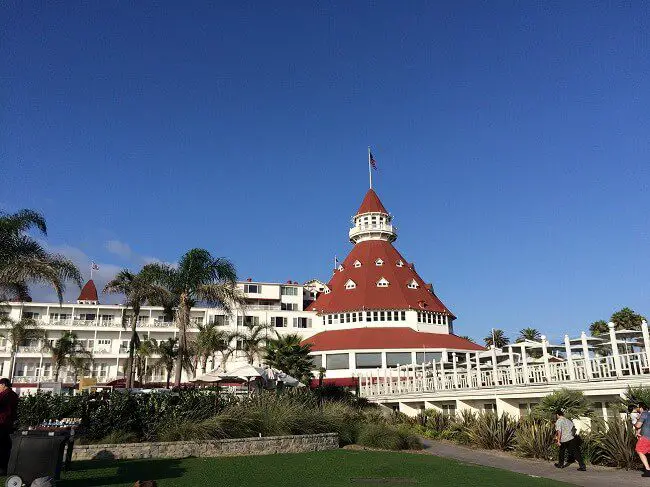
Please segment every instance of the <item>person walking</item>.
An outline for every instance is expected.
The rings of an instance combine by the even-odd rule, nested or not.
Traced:
[[[14,424],[17,418],[18,395],[13,391],[11,382],[6,378],[1,378],[0,381],[0,474],[6,474],[11,451],[12,444],[10,435],[13,432]]]
[[[581,453],[578,438],[574,435],[575,428],[574,423],[564,416],[563,411],[557,409],[556,414],[557,420],[555,425],[556,433],[556,442],[559,447],[559,457],[555,467],[560,468],[564,468],[568,465],[565,462],[565,455],[568,451],[569,455],[577,461],[579,465],[578,471],[586,471],[586,467]]]
[[[650,413],[646,404],[644,403],[639,403],[638,407],[638,411],[640,414],[637,422],[635,425],[636,430],[637,442],[635,449],[644,466],[644,470],[643,477],[650,477],[650,467],[648,462],[647,455],[650,451]]]

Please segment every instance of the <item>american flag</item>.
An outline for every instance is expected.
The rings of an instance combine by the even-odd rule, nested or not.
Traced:
[[[374,158],[371,152],[369,150],[369,162],[373,169],[376,170],[377,170],[376,160]]]
[[[94,262],[92,262],[91,265],[91,270],[96,271],[98,271],[100,269],[98,265]]]

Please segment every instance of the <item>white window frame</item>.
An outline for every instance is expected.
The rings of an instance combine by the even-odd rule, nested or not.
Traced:
[[[410,289],[416,289],[419,287],[415,279],[413,279],[408,283],[407,287]]]
[[[377,281],[376,286],[379,287],[388,287],[390,283],[389,282],[388,280],[383,277],[379,280]]]
[[[345,284],[345,289],[348,290],[354,289],[356,288],[356,284],[353,280],[349,279],[348,280]]]
[[[380,258],[379,258],[375,260],[375,265],[378,266],[382,266],[384,263],[384,261]]]
[[[355,268],[360,268],[362,265],[360,261],[356,260],[353,265],[354,265]]]

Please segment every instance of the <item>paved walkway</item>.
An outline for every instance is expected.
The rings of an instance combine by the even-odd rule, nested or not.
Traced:
[[[476,450],[446,442],[423,439],[426,452],[440,457],[451,458],[458,461],[503,469],[519,473],[561,481],[580,486],[597,487],[635,487],[639,486],[650,487],[650,478],[641,478],[641,471],[628,471],[588,465],[586,473],[577,471],[577,464],[573,464],[564,469],[556,469],[552,462],[519,458],[507,453],[487,450]]]

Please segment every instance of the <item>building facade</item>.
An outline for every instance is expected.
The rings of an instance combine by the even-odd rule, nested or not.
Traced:
[[[322,374],[324,382],[350,386],[358,384],[358,377],[370,369],[436,361],[447,362],[455,352],[484,350],[479,346],[453,334],[455,317],[436,295],[431,284],[427,284],[418,274],[413,263],[409,263],[394,247],[397,231],[388,212],[373,189],[369,189],[354,217],[348,237],[353,246],[348,256],[335,268],[328,284],[315,279],[302,284],[292,281],[281,283],[260,282],[250,279],[237,284],[246,299],[246,305],[228,314],[221,309],[198,307],[192,309],[189,339],[198,332],[198,325],[213,323],[224,330],[245,332],[248,326],[269,324],[269,336],[296,332],[312,345],[315,378]],[[91,352],[93,359],[86,373],[102,383],[122,378],[128,354],[130,333],[128,323],[136,319],[140,337],[159,343],[177,336],[178,330],[173,320],[166,317],[161,307],[143,306],[138,317],[133,317],[125,306],[101,303],[94,282],[89,280],[75,303],[12,302],[2,306],[0,311],[14,321],[31,317],[47,334],[46,338],[19,343],[12,361],[12,343],[0,338],[0,376],[12,375],[18,388],[27,390],[54,379],[53,367],[45,342],[54,342],[66,331],[74,332],[85,349]],[[164,382],[166,373],[155,367],[157,356],[146,357],[149,382]],[[69,384],[79,379],[79,373],[67,368],[61,371],[59,380]],[[235,351],[229,361],[243,360],[243,355],[234,342]],[[208,363],[208,371],[221,365],[221,357],[216,357]],[[183,380],[193,379],[184,373]]]

